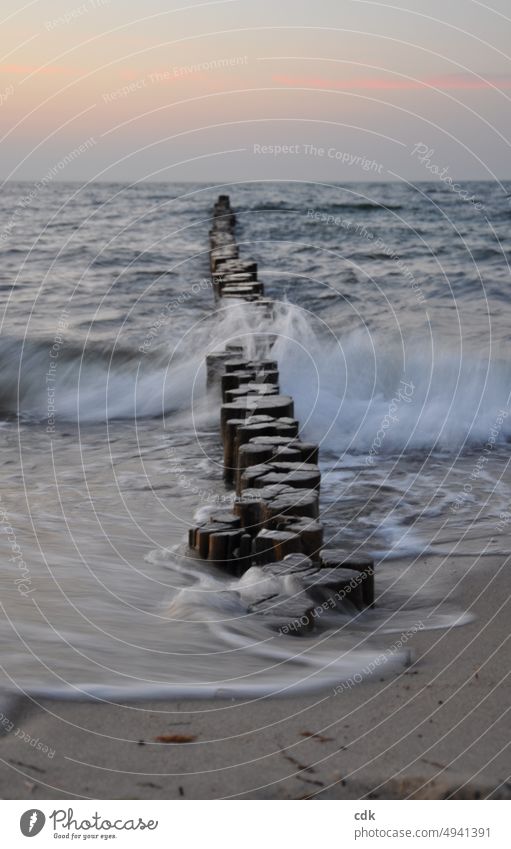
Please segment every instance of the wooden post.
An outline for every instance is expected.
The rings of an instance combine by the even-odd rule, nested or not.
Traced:
[[[189,546],[201,557],[224,567],[233,574],[241,574],[256,563],[276,576],[290,573],[301,580],[304,593],[292,602],[289,598],[261,599],[250,606],[253,613],[266,616],[271,626],[285,622],[289,633],[308,633],[315,625],[311,600],[348,600],[357,611],[374,605],[374,563],[370,557],[340,548],[323,548],[324,529],[319,519],[319,493],[321,477],[318,465],[318,445],[300,440],[298,423],[294,418],[294,403],[292,397],[280,393],[278,363],[269,357],[274,338],[262,333],[250,347],[257,352],[255,359],[247,359],[245,345],[235,342],[227,344],[224,351],[211,353],[206,357],[207,387],[221,389],[220,427],[224,453],[224,476],[227,483],[235,485],[237,495],[232,512],[225,510],[214,511],[208,520],[189,531]],[[218,301],[240,300],[247,304],[256,319],[271,322],[274,312],[274,302],[265,296],[263,283],[258,280],[257,262],[241,258],[235,235],[235,218],[228,195],[220,195],[214,207],[210,238],[210,261],[215,297]]]

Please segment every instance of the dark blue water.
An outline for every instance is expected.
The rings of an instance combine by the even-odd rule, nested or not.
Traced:
[[[0,340],[0,412],[2,416],[3,618],[5,684],[64,690],[74,687],[173,688],[173,692],[265,692],[282,686],[322,685],[361,665],[370,648],[356,648],[358,628],[368,635],[398,605],[389,564],[386,598],[367,620],[351,625],[347,619],[341,635],[328,628],[329,643],[307,643],[308,658],[289,659],[297,652],[281,640],[278,645],[259,623],[246,622],[243,586],[179,558],[183,536],[195,512],[231,495],[222,488],[216,404],[205,396],[203,356],[226,340],[250,342],[255,332],[277,338],[273,353],[279,360],[283,389],[294,395],[304,435],[321,443],[323,503],[328,542],[363,545],[385,564],[408,562],[422,553],[450,554],[462,535],[481,540],[495,538],[492,550],[501,548],[511,495],[508,478],[511,372],[509,356],[511,184],[463,184],[472,201],[463,200],[446,185],[254,183],[219,188],[192,184],[51,184],[41,189],[26,183],[6,183],[0,201],[0,289],[3,291],[2,331]],[[238,212],[238,239],[244,256],[257,259],[267,292],[279,302],[273,326],[256,326],[249,310],[233,304],[215,315],[207,261],[209,214],[218,192],[228,191]],[[441,584],[433,580],[422,604],[428,603]],[[403,628],[406,606],[395,625]]]

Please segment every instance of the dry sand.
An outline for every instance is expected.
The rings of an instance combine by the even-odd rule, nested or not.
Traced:
[[[459,798],[510,797],[509,635],[511,578],[507,557],[491,556],[472,563],[465,558],[450,559],[442,568],[449,569],[458,608],[475,612],[475,619],[463,627],[419,632],[413,638],[414,663],[398,675],[381,680],[378,676],[350,689],[297,699],[267,699],[247,704],[238,701],[184,702],[132,702],[122,706],[98,703],[19,699],[3,711],[15,722],[15,729],[0,739],[0,756],[3,762],[0,789],[2,798],[67,798],[207,799],[216,798],[285,799],[308,798]],[[56,751],[52,758],[28,742],[29,737]],[[184,737],[182,742],[157,742],[156,737]]]

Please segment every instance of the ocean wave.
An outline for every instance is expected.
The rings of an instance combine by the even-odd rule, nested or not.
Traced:
[[[27,341],[6,338],[0,342],[0,408],[5,413],[40,420],[47,416],[49,386],[53,391],[55,416],[66,420],[103,421],[108,419],[162,416],[169,411],[186,410],[202,415],[208,407],[205,391],[204,362],[207,352],[223,348],[226,341],[242,343],[250,357],[267,339],[265,352],[278,359],[281,376],[281,389],[294,397],[297,417],[301,420],[305,434],[336,453],[350,452],[375,454],[424,450],[457,451],[488,442],[503,443],[511,439],[511,415],[506,414],[510,403],[511,365],[508,360],[469,353],[461,355],[447,344],[430,349],[417,338],[406,348],[387,332],[333,331],[325,321],[297,305],[276,302],[273,322],[255,321],[253,312],[244,304],[232,305],[207,316],[194,333],[186,334],[175,351],[163,344],[146,349],[113,349],[92,344],[82,348],[67,343],[53,351],[51,340]]]
[[[462,355],[447,343],[430,349],[417,339],[405,350],[399,338],[393,339],[386,331],[372,332],[355,331],[329,338],[324,325],[299,308],[290,308],[282,312],[277,340],[273,352],[279,359],[282,388],[294,396],[297,414],[307,435],[338,454],[346,452],[383,454],[432,450],[455,452],[477,445],[504,443],[511,439],[510,393],[511,389],[511,362],[495,355],[491,358],[467,352]]]
[[[52,427],[56,420],[90,422],[160,416],[168,412],[190,407],[194,382],[203,385],[202,359],[190,352],[186,358],[157,347],[154,353],[132,349],[121,349],[95,344],[83,348],[67,342],[62,344],[53,340],[25,341],[6,338],[0,340],[0,410],[4,416],[19,416],[28,421],[46,422]]]

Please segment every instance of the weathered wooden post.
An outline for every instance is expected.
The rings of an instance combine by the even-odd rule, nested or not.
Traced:
[[[318,445],[300,440],[298,423],[294,418],[294,403],[292,397],[280,393],[278,363],[267,358],[247,359],[243,344],[227,344],[224,350],[206,356],[207,388],[217,390],[222,401],[219,412],[220,428],[224,452],[224,479],[235,486],[237,495],[232,512],[220,509],[189,533],[189,545],[198,555],[239,576],[256,564],[274,575],[293,574],[303,588],[299,598],[279,598],[269,606],[265,598],[251,605],[250,612],[268,617],[274,625],[280,621],[282,633],[306,634],[316,625],[314,602],[325,601],[331,608],[347,600],[355,612],[374,606],[374,564],[371,558],[342,549],[324,548],[323,527],[319,519],[319,496],[321,477],[318,465]],[[242,301],[268,318],[273,315],[273,302],[264,296],[264,288],[257,278],[257,263],[240,259],[235,236],[235,218],[228,195],[220,195],[214,207],[210,239],[210,263],[216,300]]]

